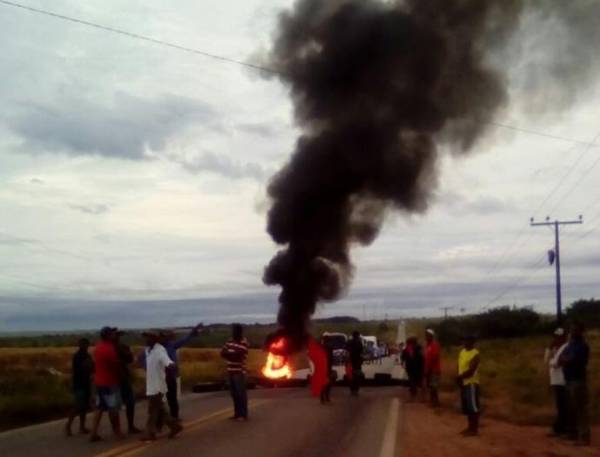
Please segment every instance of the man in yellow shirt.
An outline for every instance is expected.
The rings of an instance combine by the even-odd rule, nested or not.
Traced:
[[[468,427],[461,433],[465,436],[478,436],[480,407],[479,394],[479,369],[480,357],[479,352],[475,347],[475,340],[474,336],[470,335],[464,338],[464,348],[459,352],[458,363],[458,371],[457,382],[461,390],[461,400],[463,412],[468,417]]]

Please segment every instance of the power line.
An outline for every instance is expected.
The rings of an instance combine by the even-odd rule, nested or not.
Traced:
[[[582,140],[557,135],[519,127],[503,123],[493,121],[489,121],[488,124],[507,129],[520,132],[555,140],[573,143],[581,145],[589,145],[589,142]],[[597,147],[600,145],[595,145],[592,147]]]
[[[566,180],[581,161],[586,154],[590,148],[585,148],[573,162],[567,170],[565,174],[561,177],[557,183],[540,204],[533,213],[533,217],[539,212],[550,199],[562,186]],[[571,148],[565,152],[570,152],[572,148]],[[594,144],[593,143],[588,144]]]
[[[531,278],[531,276],[541,269],[543,263],[547,256],[544,254],[533,264],[532,264],[530,268],[535,268],[527,275],[521,276],[520,279],[506,287],[497,295],[483,306],[483,309],[487,308],[494,303],[503,297],[508,293],[523,283],[527,280]]]
[[[231,58],[177,44],[117,28],[100,24],[82,19],[53,12],[5,0],[0,0],[0,3],[9,6],[52,17],[58,19],[87,26],[136,39],[145,41],[172,48],[182,51],[199,55],[224,62],[240,65],[249,68],[274,74],[280,74],[282,73],[274,69]]]
[[[598,157],[593,163],[590,167],[586,168],[582,175],[577,179],[569,189],[559,200],[552,208],[550,211],[551,212],[555,211],[564,200],[571,195],[574,190],[586,179],[593,170],[600,162],[600,157]],[[589,144],[583,152],[584,154],[588,152],[590,148],[594,145],[600,136],[599,132]]]
[[[6,0],[0,0],[0,4],[29,11],[38,14],[69,22],[136,39],[194,54],[219,61],[242,66],[259,71],[265,72],[276,75],[285,75],[282,71],[253,63],[216,54],[182,45],[114,27],[101,24],[67,15]],[[590,144],[585,141],[547,133],[494,121],[489,121],[488,124],[507,129],[546,138],[578,144],[585,145]],[[594,145],[595,148],[600,145]]]
[[[550,199],[562,186],[567,179],[579,164],[590,148],[594,146],[596,141],[600,137],[600,133],[593,138],[591,142],[584,143],[586,147],[582,151],[576,159],[576,160],[572,162],[567,171],[541,202],[533,213],[533,216],[544,207],[544,206]],[[509,258],[510,258],[509,254],[513,252],[514,248],[518,248],[527,242],[532,237],[532,233],[530,231],[529,235],[518,244],[519,241],[527,229],[527,226],[523,226],[512,243],[508,246],[498,260],[487,273],[484,279],[490,276]],[[573,146],[564,152],[569,152],[577,146]],[[519,131],[526,131],[522,129],[516,128]],[[507,128],[512,128],[511,126],[507,126]],[[527,131],[529,134],[533,132]],[[598,160],[600,163],[600,158]]]

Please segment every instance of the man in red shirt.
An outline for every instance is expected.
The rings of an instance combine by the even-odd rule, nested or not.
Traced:
[[[100,332],[100,341],[96,344],[94,352],[94,362],[95,366],[94,381],[97,393],[97,398],[96,409],[90,441],[100,441],[101,437],[97,434],[100,421],[104,412],[108,413],[109,419],[115,436],[119,439],[123,438],[120,428],[120,420],[119,413],[121,405],[120,389],[119,385],[120,379],[120,361],[115,346],[115,341],[117,329],[109,327],[103,327]]]
[[[438,391],[441,373],[441,363],[440,346],[435,337],[435,331],[427,328],[425,337],[426,343],[424,366],[424,372],[427,388],[429,389],[430,399],[432,406],[436,407],[440,406]]]

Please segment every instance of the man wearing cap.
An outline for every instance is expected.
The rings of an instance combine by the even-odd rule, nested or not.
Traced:
[[[463,412],[468,417],[468,426],[462,433],[463,436],[478,436],[480,408],[479,395],[479,386],[480,380],[479,375],[480,353],[475,347],[475,336],[469,335],[464,338],[464,348],[459,352],[458,363],[458,371],[457,382],[461,390],[461,400]]]
[[[135,394],[132,383],[132,377],[129,366],[133,363],[134,358],[129,346],[121,341],[121,337],[124,332],[114,328],[115,338],[114,342],[120,362],[120,371],[119,376],[120,392],[123,404],[125,405],[128,429],[128,434],[136,434],[142,432],[135,425],[134,421],[135,415]]]
[[[567,430],[567,403],[566,384],[562,367],[559,362],[561,356],[567,345],[566,333],[563,328],[557,328],[554,333],[554,337],[550,345],[546,350],[544,356],[545,362],[549,367],[549,371],[550,385],[555,398],[556,417],[551,434],[551,436],[558,436],[566,434]]]
[[[96,344],[94,352],[94,362],[95,368],[94,379],[97,395],[97,407],[91,432],[90,441],[100,441],[101,438],[98,434],[98,429],[103,413],[107,412],[115,436],[119,439],[123,438],[120,428],[120,422],[119,413],[121,402],[119,383],[120,363],[114,343],[115,339],[115,329],[110,327],[103,327],[100,332],[100,341]]]
[[[162,331],[160,334],[160,342],[166,350],[167,354],[174,364],[173,368],[167,372],[167,376],[166,380],[168,390],[166,396],[171,416],[175,419],[179,421],[179,407],[178,398],[180,394],[181,384],[181,379],[179,369],[177,363],[177,351],[181,348],[189,343],[193,338],[197,336],[203,324],[199,323],[186,335],[179,339],[175,340],[175,333],[171,330]]]
[[[426,344],[424,363],[424,372],[426,384],[429,391],[430,400],[433,407],[440,407],[438,391],[441,373],[441,367],[440,346],[435,337],[435,333],[433,329],[427,329],[425,334]]]
[[[148,401],[148,415],[145,436],[141,439],[144,441],[152,441],[156,439],[156,433],[159,421],[167,425],[170,429],[169,438],[173,438],[182,430],[182,426],[173,418],[169,414],[165,409],[164,398],[167,392],[166,375],[166,371],[174,368],[174,362],[169,358],[165,349],[159,342],[159,332],[153,330],[142,333],[146,340],[145,356],[146,380],[146,393]]]

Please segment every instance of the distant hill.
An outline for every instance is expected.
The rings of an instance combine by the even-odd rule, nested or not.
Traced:
[[[350,316],[334,316],[328,318],[314,319],[313,322],[320,324],[346,324],[357,323],[361,322],[360,319]]]

